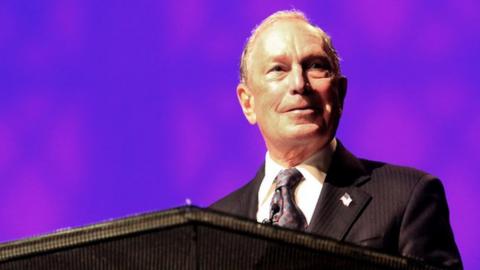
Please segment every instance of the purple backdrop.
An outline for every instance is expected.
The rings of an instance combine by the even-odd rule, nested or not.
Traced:
[[[480,6],[476,0],[426,1],[263,1],[260,5],[257,0],[231,1],[127,1],[34,0],[30,1],[1,1],[0,9],[0,242],[52,231],[58,228],[81,225],[140,212],[164,209],[182,205],[188,197],[197,205],[205,206],[250,179],[263,158],[265,149],[257,131],[245,121],[235,98],[238,61],[244,41],[254,25],[276,10],[295,7],[305,11],[310,18],[330,33],[343,60],[342,68],[349,80],[349,90],[338,137],[358,156],[417,167],[439,176],[446,187],[454,230],[467,269],[480,269],[480,256],[476,247],[480,237],[476,227],[480,223],[478,170],[480,147],[480,95],[479,91],[480,33]]]

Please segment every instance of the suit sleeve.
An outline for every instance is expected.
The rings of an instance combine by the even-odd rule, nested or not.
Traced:
[[[411,193],[401,222],[399,240],[399,252],[405,256],[418,258],[422,258],[432,264],[450,269],[463,269],[459,252],[455,242],[449,219],[449,211],[443,186],[439,180],[430,175],[424,175],[418,182]]]

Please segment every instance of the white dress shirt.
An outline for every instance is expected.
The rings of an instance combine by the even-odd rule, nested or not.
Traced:
[[[299,165],[295,166],[302,174],[304,178],[300,182],[296,188],[294,194],[296,203],[305,216],[308,224],[310,224],[311,219],[321,192],[328,168],[330,165],[332,155],[336,147],[336,139],[334,138],[329,145],[313,155]],[[267,151],[265,161],[265,175],[260,186],[258,194],[258,202],[257,221],[262,223],[265,219],[269,219],[270,209],[270,205],[275,189],[275,178],[281,170],[286,169],[274,161]]]

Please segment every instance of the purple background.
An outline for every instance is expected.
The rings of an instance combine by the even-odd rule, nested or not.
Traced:
[[[480,95],[478,87],[480,83],[480,6],[476,0],[426,1],[260,1],[256,0],[238,1],[97,1],[31,0],[0,2],[0,242],[52,231],[58,228],[87,224],[140,212],[166,209],[184,204],[187,197],[200,206],[207,205],[250,179],[263,159],[265,150],[258,132],[243,117],[235,96],[238,62],[244,41],[255,24],[274,11],[294,7],[302,10],[330,34],[343,60],[342,68],[349,80],[349,90],[338,136],[348,148],[358,156],[417,167],[440,177],[445,185],[451,211],[451,221],[467,269],[480,269],[480,256],[477,248],[480,238],[477,227],[480,223],[478,170],[480,147]]]

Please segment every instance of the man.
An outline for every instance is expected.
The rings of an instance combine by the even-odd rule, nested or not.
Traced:
[[[338,56],[327,34],[309,22],[302,13],[295,11],[280,11],[268,17],[254,30],[244,49],[241,61],[241,80],[237,88],[237,95],[245,117],[252,124],[257,124],[267,147],[265,163],[259,170],[255,178],[243,187],[212,205],[213,209],[276,225],[308,232],[398,255],[420,258],[432,264],[454,268],[463,268],[450,225],[448,209],[442,184],[434,177],[418,170],[360,159],[350,154],[335,137],[346,93],[347,79],[341,75]]]

